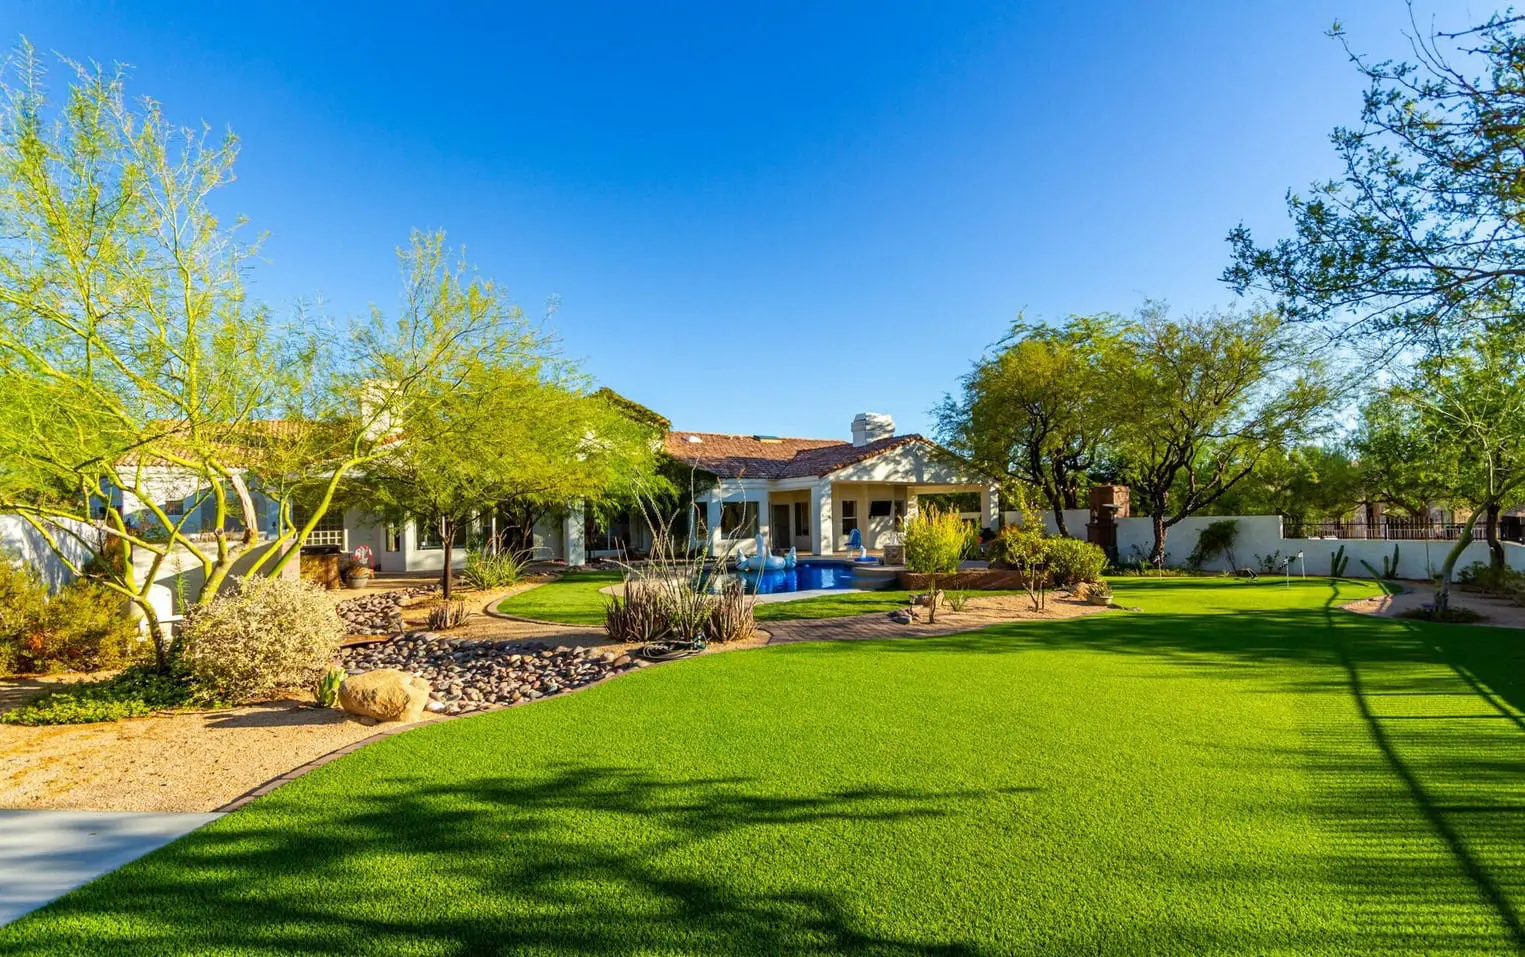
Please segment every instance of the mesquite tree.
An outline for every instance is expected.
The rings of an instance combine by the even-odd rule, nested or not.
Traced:
[[[1519,15],[1496,15],[1477,27],[1450,33],[1415,34],[1415,62],[1371,62],[1345,48],[1353,64],[1369,81],[1357,127],[1335,129],[1331,139],[1344,168],[1340,178],[1311,186],[1307,197],[1290,193],[1287,201],[1295,235],[1262,248],[1242,224],[1229,234],[1234,259],[1223,278],[1239,291],[1260,290],[1277,296],[1290,322],[1335,320],[1340,327],[1374,335],[1387,346],[1430,345],[1458,335],[1469,324],[1518,315],[1516,299],[1525,270],[1525,154],[1520,148],[1525,121],[1525,43]]]
[[[1004,475],[1039,491],[1054,515],[1060,535],[1069,536],[1063,510],[1081,507],[1081,489],[1118,421],[1107,406],[1110,398],[1102,378],[1109,352],[1118,345],[1116,321],[1110,318],[1071,317],[1062,328],[1020,323],[961,380],[959,396],[945,396],[937,411],[939,437],[947,446],[989,474]]]
[[[1288,327],[1273,313],[1211,313],[1175,320],[1153,306],[1122,333],[1123,348],[1115,350],[1107,379],[1110,408],[1120,424],[1112,446],[1119,472],[1133,488],[1133,499],[1150,512],[1154,535],[1149,561],[1164,564],[1167,529],[1210,505],[1249,474],[1266,451],[1308,437],[1330,395],[1318,363],[1311,359]]]

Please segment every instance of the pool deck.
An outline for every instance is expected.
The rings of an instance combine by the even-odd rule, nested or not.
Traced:
[[[762,604],[786,602],[824,596],[832,596],[863,592],[869,590],[858,588],[837,588],[827,589],[805,589],[789,592],[778,592],[753,595],[755,603]]]

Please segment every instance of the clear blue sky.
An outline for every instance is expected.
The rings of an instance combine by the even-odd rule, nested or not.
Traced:
[[[927,429],[929,408],[1020,312],[1051,320],[1072,312],[1130,311],[1148,296],[1187,310],[1231,301],[1220,282],[1228,230],[1242,218],[1267,237],[1284,229],[1283,192],[1335,171],[1326,136],[1336,123],[1355,121],[1361,84],[1325,31],[1338,17],[1361,50],[1402,54],[1409,13],[1399,0],[1257,0],[1253,2],[932,3],[444,4],[53,2],[4,0],[0,28],[48,51],[134,66],[132,90],[161,100],[171,120],[232,128],[244,142],[237,180],[226,201],[269,235],[254,290],[276,306],[321,295],[336,315],[394,304],[399,284],[392,252],[413,227],[441,228],[533,315],[555,294],[563,348],[600,381],[672,418],[679,428],[845,438],[855,411],[891,412],[903,431]],[[1491,10],[1419,0],[1418,14],[1469,24]]]

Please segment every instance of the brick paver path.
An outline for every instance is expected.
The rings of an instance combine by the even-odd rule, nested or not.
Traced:
[[[985,621],[973,622],[967,621],[945,624],[899,624],[891,620],[886,613],[873,613],[851,617],[767,622],[760,626],[770,634],[768,644],[837,640],[864,640],[900,637],[924,637],[954,634],[988,627],[990,623]]]

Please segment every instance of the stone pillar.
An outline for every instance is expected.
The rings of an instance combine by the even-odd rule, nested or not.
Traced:
[[[998,487],[992,486],[981,491],[980,496],[981,527],[997,531],[1000,523]]]
[[[564,558],[569,566],[579,566],[587,563],[585,515],[582,504],[571,506],[563,520],[563,532]]]
[[[830,481],[823,481],[815,484],[811,490],[811,510],[813,526],[812,532],[815,554],[830,555],[835,552],[832,490]]]

